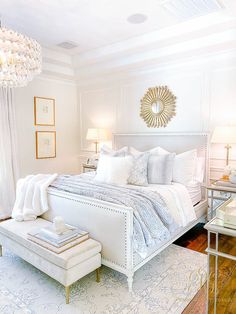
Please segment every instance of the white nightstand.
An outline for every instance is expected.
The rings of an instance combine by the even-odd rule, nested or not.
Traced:
[[[82,164],[84,174],[85,172],[96,171],[97,167],[93,165],[89,164],[84,164],[86,163]]]

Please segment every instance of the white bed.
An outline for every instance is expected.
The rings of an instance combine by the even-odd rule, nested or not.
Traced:
[[[201,201],[194,207],[195,217],[192,217],[191,222],[184,221],[188,215],[182,219],[183,225],[176,233],[172,235],[171,239],[156,247],[149,248],[147,256],[143,258],[134,251],[132,238],[133,232],[133,209],[131,208],[65,192],[49,189],[49,202],[50,210],[42,216],[48,220],[52,220],[54,216],[59,215],[63,216],[67,222],[90,232],[91,237],[101,242],[102,246],[102,263],[107,266],[126,275],[130,291],[132,290],[133,274],[141,267],[187,231],[199,222],[205,219],[207,208],[207,202],[204,189]],[[179,153],[190,149],[197,148],[199,156],[204,157],[206,161],[205,166],[205,182],[207,181],[208,167],[207,162],[208,158],[208,135],[204,133],[198,134],[163,134],[115,134],[113,144],[116,149],[126,145],[135,147],[140,150],[144,150],[158,146],[158,145],[170,151]],[[176,184],[176,187],[152,185],[146,188],[158,191],[169,198],[168,193],[172,194],[172,204],[173,212],[180,205],[174,204],[179,190],[181,191],[181,187]],[[184,209],[186,213],[191,206],[186,203]],[[187,194],[187,189],[185,188]]]

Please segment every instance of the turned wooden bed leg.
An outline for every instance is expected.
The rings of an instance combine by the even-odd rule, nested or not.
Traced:
[[[69,304],[70,300],[70,286],[66,286],[65,288],[66,298],[66,304]]]
[[[0,245],[0,258],[2,255],[2,245]]]
[[[96,282],[98,282],[99,284],[100,280],[100,268],[97,268],[96,271]]]
[[[132,292],[133,291],[132,286],[133,288],[133,274],[129,275],[128,274],[127,279],[129,292]]]

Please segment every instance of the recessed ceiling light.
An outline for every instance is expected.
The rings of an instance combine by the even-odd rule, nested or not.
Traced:
[[[136,14],[130,15],[127,19],[128,22],[134,24],[139,24],[143,23],[147,20],[147,16],[143,14],[138,13]]]
[[[63,42],[56,45],[62,48],[70,50],[71,49],[73,49],[77,47],[77,44],[73,42],[67,41],[68,42]]]

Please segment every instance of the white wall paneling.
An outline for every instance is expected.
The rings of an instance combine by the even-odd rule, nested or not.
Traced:
[[[94,151],[93,143],[87,143],[86,138],[87,129],[93,127],[103,128],[107,129],[111,131],[112,134],[116,129],[116,111],[117,106],[120,102],[120,91],[118,87],[112,87],[110,88],[104,88],[95,90],[85,91],[80,93],[80,135],[81,149],[85,151]]]
[[[16,114],[19,146],[20,176],[24,176],[33,173],[51,173],[55,172],[62,173],[78,173],[79,169],[79,162],[78,158],[79,154],[79,123],[78,114],[77,93],[75,85],[56,80],[51,80],[39,77],[30,82],[27,87],[15,89]],[[56,123],[55,127],[46,127],[34,126],[34,96],[39,96],[44,97],[55,98],[55,102]],[[57,134],[57,157],[50,159],[35,159],[35,130],[56,130]]]
[[[80,95],[81,117],[81,131],[80,135],[82,144],[80,154],[85,158],[86,154],[89,155],[88,151],[88,142],[86,145],[85,134],[88,127],[111,127],[112,131],[119,133],[172,132],[203,132],[212,131],[216,125],[232,124],[236,124],[236,112],[234,109],[234,104],[236,85],[236,59],[230,54],[220,53],[212,56],[200,57],[195,56],[191,62],[188,60],[180,66],[177,61],[173,66],[169,65],[159,67],[158,64],[154,67],[143,68],[139,75],[135,76],[130,76],[131,73],[128,69],[122,73],[122,77],[114,75],[113,80],[99,81],[93,80],[83,86],[78,86],[78,92]],[[140,100],[148,88],[154,86],[167,85],[177,98],[176,109],[176,115],[164,129],[149,129],[139,115],[140,107]],[[224,165],[225,151],[223,146],[213,146],[211,156],[216,159],[211,159],[211,178],[218,178],[222,172]],[[232,165],[236,159],[236,146],[232,151]],[[106,119],[102,120],[100,115],[104,115]]]
[[[80,163],[85,161],[94,151],[94,144],[86,141],[86,132],[89,127],[96,127],[107,128],[116,133],[179,132],[203,132],[212,131],[216,125],[236,124],[235,96],[236,84],[236,21],[224,15],[219,16],[215,14],[205,19],[200,18],[201,23],[191,20],[187,23],[181,23],[172,27],[132,38],[77,55],[69,56],[62,53],[44,49],[43,64],[43,74],[32,82],[26,87],[16,91],[17,117],[19,134],[21,170],[22,174],[44,171],[72,172],[76,174]],[[35,156],[33,116],[33,99],[35,95],[56,98],[57,138],[57,158],[53,160],[42,161],[35,161]],[[140,109],[140,100],[148,88],[160,85],[167,85],[177,98],[176,109],[176,115],[164,129],[149,129],[139,115]],[[212,145],[211,156],[211,177],[218,177],[224,166],[225,151],[223,146]],[[232,148],[231,163],[236,165],[236,147]]]

